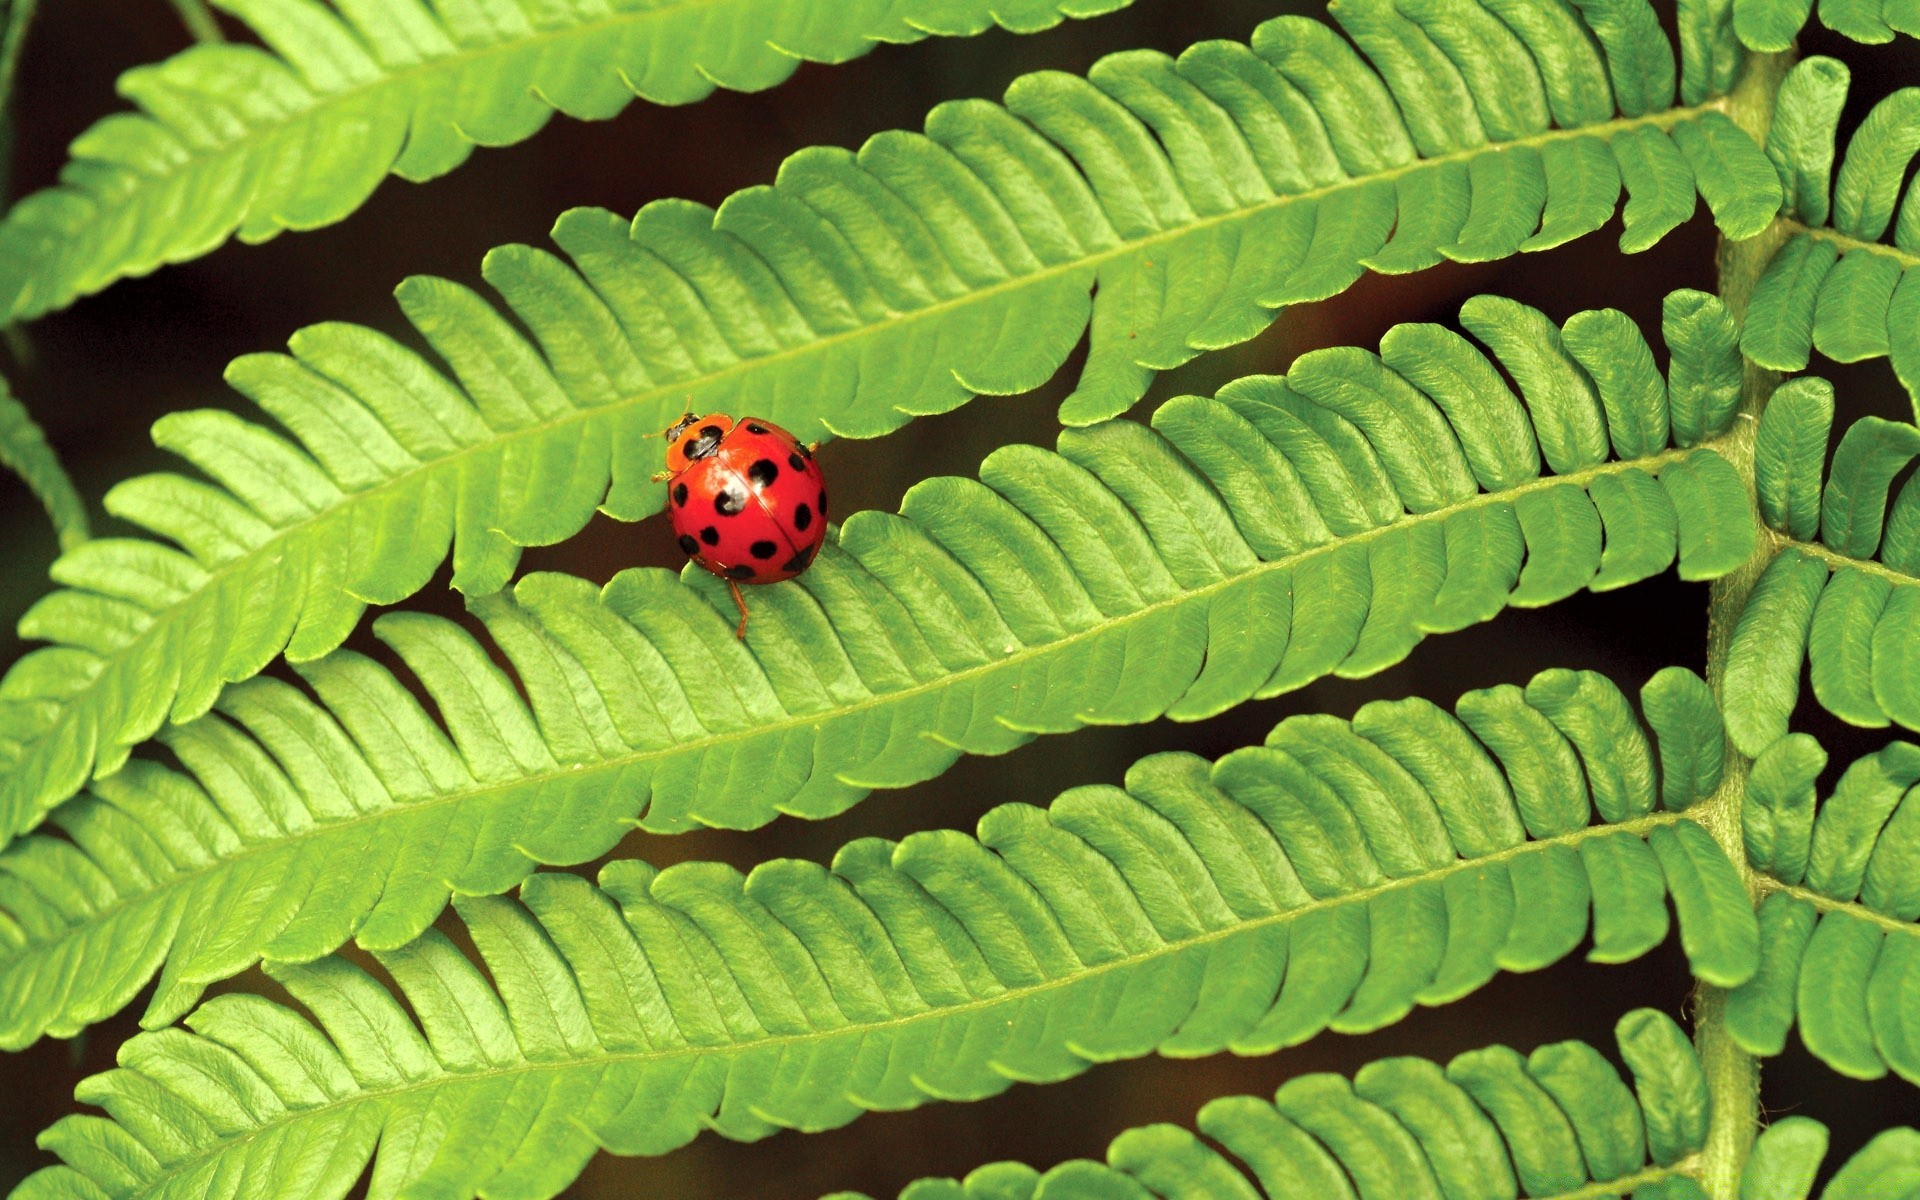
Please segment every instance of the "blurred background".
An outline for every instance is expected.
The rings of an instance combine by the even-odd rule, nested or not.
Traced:
[[[687,197],[715,206],[735,189],[771,180],[784,155],[813,143],[853,147],[880,129],[918,126],[927,110],[946,98],[996,97],[1016,74],[1044,67],[1082,72],[1104,53],[1147,46],[1173,52],[1206,37],[1245,38],[1261,19],[1322,6],[1273,0],[1139,0],[1129,11],[1031,36],[992,35],[885,48],[844,67],[803,66],[787,85],[756,97],[725,93],[688,108],[633,106],[613,122],[556,121],[518,148],[481,151],[454,175],[422,187],[392,179],[345,224],[252,247],[231,245],[205,259],[123,284],[30,326],[8,352],[4,371],[74,473],[100,531],[115,532],[97,502],[114,481],[175,465],[147,437],[154,418],[187,407],[247,408],[220,380],[225,363],[243,353],[280,348],[295,329],[320,320],[356,320],[399,335],[406,329],[389,293],[405,275],[432,272],[480,287],[480,256],[504,242],[540,243],[563,210],[589,204],[628,214],[655,197]],[[1500,977],[1476,996],[1364,1038],[1333,1035],[1265,1059],[1148,1060],[1093,1068],[1064,1085],[1015,1087],[991,1101],[869,1116],[838,1132],[735,1145],[709,1135],[664,1160],[598,1158],[568,1195],[584,1198],[753,1197],[802,1200],[844,1187],[890,1197],[908,1181],[1011,1157],[1041,1166],[1101,1154],[1125,1127],[1161,1120],[1187,1124],[1207,1099],[1237,1092],[1266,1094],[1299,1073],[1354,1070],[1376,1057],[1411,1053],[1439,1059],[1495,1041],[1522,1048],[1578,1037],[1612,1051],[1611,1023],[1631,1006],[1652,1005],[1683,1017],[1689,978],[1675,946],[1632,965],[1601,968],[1574,958],[1538,975]],[[1213,756],[1257,740],[1291,713],[1350,714],[1369,699],[1420,694],[1449,707],[1460,693],[1560,666],[1603,670],[1632,692],[1660,666],[1704,667],[1706,589],[1665,577],[1604,597],[1584,594],[1544,612],[1511,611],[1490,624],[1424,643],[1399,667],[1363,682],[1333,680],[1202,723],[1085,730],[990,759],[965,759],[938,781],[873,797],[836,820],[667,838],[633,835],[616,852],[662,865],[688,858],[721,859],[744,869],[775,855],[825,859],[851,838],[971,825],[988,807],[1011,800],[1043,804],[1068,786],[1118,781],[1136,757],[1173,748]],[[1263,337],[1161,377],[1143,407],[1252,373],[1282,373],[1299,353],[1333,344],[1371,345],[1395,322],[1453,319],[1461,300],[1491,290],[1537,305],[1558,321],[1582,308],[1616,306],[1656,332],[1661,298],[1674,287],[1713,287],[1714,230],[1700,215],[1652,252],[1627,260],[1616,251],[1617,226],[1546,254],[1362,282],[1333,301],[1287,311]],[[119,104],[112,87],[118,72],[180,50],[188,38],[165,0],[48,0],[31,35],[19,80],[14,196],[53,182],[72,137]],[[896,506],[906,487],[931,474],[971,474],[988,451],[1008,442],[1053,443],[1056,404],[1078,370],[1077,356],[1046,389],[1020,397],[980,400],[873,442],[833,442],[821,451],[839,513]],[[112,1065],[115,1047],[134,1031],[143,1000],[79,1038],[0,1057],[0,1190],[52,1159],[34,1148],[35,1133],[70,1111],[77,1080]],[[1848,1153],[1883,1125],[1920,1118],[1920,1098],[1904,1083],[1842,1081],[1795,1046],[1764,1070],[1769,1111],[1809,1114],[1835,1127],[1835,1153]],[[22,653],[12,624],[44,590],[54,539],[36,503],[16,480],[0,472],[0,665]],[[681,562],[661,518],[625,526],[600,517],[578,538],[526,554],[524,569],[560,569],[602,581],[627,566]],[[1871,100],[1917,75],[1913,41],[1869,49],[1809,37],[1806,52],[1839,52],[1855,67],[1849,130]],[[1839,384],[1843,421],[1869,412],[1908,420],[1911,410],[1884,362],[1813,367]],[[1801,727],[1821,738],[1836,769],[1881,743],[1806,706]],[[410,605],[455,616],[460,608],[443,575]],[[228,986],[273,991],[257,973]],[[386,658],[364,629],[351,645]]]

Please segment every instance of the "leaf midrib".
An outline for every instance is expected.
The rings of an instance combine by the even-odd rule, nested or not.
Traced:
[[[1672,826],[1692,819],[1682,812],[1656,811],[1623,822],[1591,824],[1571,832],[1540,839],[1526,839],[1513,846],[1477,858],[1460,858],[1436,870],[1399,878],[1277,912],[1241,920],[1229,927],[1212,930],[1082,968],[1070,975],[1009,987],[991,996],[872,1021],[851,1021],[832,1028],[769,1036],[748,1041],[605,1053],[556,1061],[519,1063],[470,1071],[446,1071],[391,1087],[358,1092],[351,1099],[295,1110],[233,1138],[223,1139],[206,1152],[171,1165],[145,1187],[155,1190],[179,1174],[294,1121],[347,1104],[373,1103],[439,1086],[457,1086],[507,1076],[628,1062],[663,1063],[682,1057],[747,1054],[771,1047],[802,1046],[846,1036],[893,1032],[927,1020],[944,1021],[1005,1004],[1012,1004],[1177,953],[1184,953],[1317,913],[1369,902],[1377,896],[1443,880],[1461,872],[1509,862],[1548,846],[1574,846],[1621,831],[1643,839],[1654,828]]]
[[[1443,521],[1453,514],[1512,501],[1523,494],[1569,485],[1583,487],[1598,476],[1653,468],[1714,449],[1725,437],[1637,460],[1612,460],[1566,475],[1545,475],[1499,493],[1478,493],[1469,500],[1315,546],[1282,559],[1262,562],[1251,569],[1098,622],[1049,642],[1026,645],[1002,658],[960,669],[896,691],[873,693],[855,703],[809,713],[790,713],[785,719],[757,723],[710,735],[698,741],[641,750],[587,764],[555,763],[554,767],[514,779],[441,794],[417,802],[354,815],[334,823],[313,825],[279,840],[260,842],[169,879],[158,888],[127,895],[66,929],[58,939],[28,944],[30,948],[43,953],[134,905],[148,903],[176,888],[188,887],[207,875],[232,869],[257,855],[280,851],[310,839],[330,837],[372,821],[403,817],[448,804],[459,804],[563,778],[578,781],[585,772],[619,771],[652,760],[688,753],[705,753],[731,742],[783,732],[954,686],[969,678],[1061,649],[1116,627],[1221,591],[1264,573],[1288,570],[1317,555],[1331,554],[1428,521]],[[533,864],[549,866],[517,844],[513,847]],[[636,819],[639,827],[655,834],[644,813]],[[0,973],[26,954],[0,961]]]
[[[1784,893],[1813,907],[1816,911],[1827,914],[1841,914],[1875,925],[1884,932],[1920,937],[1920,926],[1874,910],[1858,899],[1844,901],[1816,891],[1803,884],[1787,884],[1764,872],[1754,871],[1752,885],[1762,898],[1775,892]]]
[[[1557,129],[1507,142],[1495,142],[1433,158],[1417,159],[1398,167],[1208,216],[1060,264],[1052,264],[903,313],[893,309],[887,321],[860,325],[761,356],[742,359],[720,370],[658,386],[596,406],[577,406],[565,414],[480,440],[360,491],[342,492],[343,503],[278,529],[266,542],[207,572],[206,581],[186,599],[153,616],[152,624],[127,646],[147,642],[194,606],[194,601],[274,547],[298,538],[307,528],[351,515],[358,503],[402,486],[412,486],[424,473],[454,466],[474,455],[599,417],[613,410],[641,405],[668,395],[685,397],[689,389],[706,390],[732,378],[830,349],[844,341],[871,336],[881,329],[897,329],[1012,290],[1046,284],[1193,233],[1297,202],[1310,202],[1345,190],[1519,146],[1537,146],[1584,137],[1608,138],[1640,126],[1666,128],[1725,105],[1719,100],[1569,130]],[[40,749],[62,730],[128,652],[126,646],[99,660],[107,665],[88,685],[65,699],[54,724],[30,741],[10,765],[17,766],[45,753]],[[37,794],[17,816],[0,813],[0,849],[36,826],[47,812]]]

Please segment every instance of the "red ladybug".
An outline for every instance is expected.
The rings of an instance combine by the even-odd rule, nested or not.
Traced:
[[[742,615],[737,635],[744,638],[749,614],[738,584],[769,584],[794,577],[809,567],[826,534],[827,503],[823,475],[811,449],[787,431],[761,418],[687,414],[664,434],[668,441],[665,472],[655,477],[668,483],[668,509],[680,549],[702,566],[727,581]]]

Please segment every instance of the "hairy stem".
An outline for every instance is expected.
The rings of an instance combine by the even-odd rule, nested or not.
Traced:
[[[1712,1200],[1735,1200],[1755,1134],[1760,1103],[1758,1062],[1732,1042],[1725,1026],[1726,990],[1702,984],[1694,996],[1695,1039],[1713,1102],[1712,1122],[1701,1160],[1700,1182]],[[1761,539],[1747,564],[1711,586],[1706,674],[1717,696],[1722,690],[1733,631],[1755,583],[1778,547],[1771,539]],[[1727,768],[1721,786],[1695,813],[1743,875],[1751,897],[1758,898],[1757,876],[1746,866],[1740,813],[1750,764],[1729,742],[1726,751]],[[1758,236],[1738,242],[1722,241],[1719,253],[1719,292],[1737,319],[1744,319],[1752,294],[1768,261],[1788,235],[1778,219]],[[1780,83],[1794,56],[1788,53],[1751,56],[1728,102],[1728,116],[1763,145]],[[1779,377],[1747,362],[1739,418],[1721,451],[1754,493],[1754,452],[1759,416]]]
[[[173,5],[190,33],[197,41],[210,43],[226,41],[225,37],[212,12],[203,0],[172,0]]]

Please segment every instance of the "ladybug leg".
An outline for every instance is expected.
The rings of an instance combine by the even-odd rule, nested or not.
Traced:
[[[672,473],[667,471],[655,472],[651,477],[651,482],[662,483],[667,481],[672,477]]]
[[[728,579],[728,585],[741,615],[736,635],[739,640],[744,641],[748,624],[749,612],[740,588],[737,582]]]

